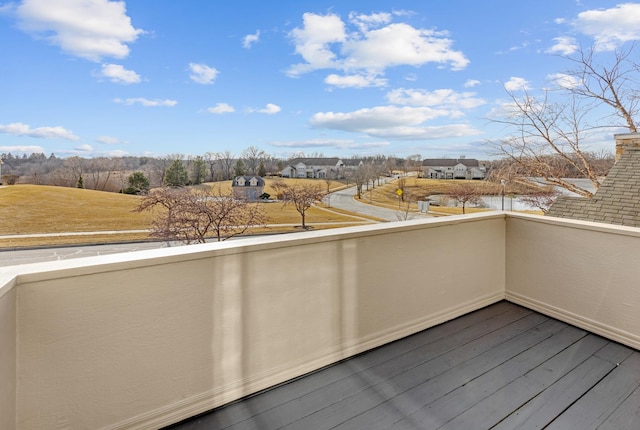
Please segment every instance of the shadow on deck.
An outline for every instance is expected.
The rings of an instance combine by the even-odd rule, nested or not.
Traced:
[[[637,429],[640,421],[640,352],[506,301],[498,303],[339,363],[167,428],[173,430],[218,429],[441,429],[525,429],[532,428],[563,429]]]

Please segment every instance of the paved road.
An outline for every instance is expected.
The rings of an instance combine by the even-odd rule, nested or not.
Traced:
[[[355,200],[356,191],[356,187],[352,187],[332,193],[331,196],[323,201],[333,207],[349,211],[355,213],[371,216],[388,221],[397,221],[407,219],[414,219],[432,216],[425,213],[409,213],[399,210],[384,208],[365,203],[367,200],[364,194],[362,201]]]
[[[129,243],[48,248],[21,250],[0,250],[0,267],[40,262],[57,261],[75,258],[95,256],[151,249],[163,248],[182,245],[177,242],[143,242],[141,243]],[[390,221],[397,221],[402,219],[401,211],[378,207],[353,200],[357,190],[354,187],[332,193],[329,206]],[[430,215],[410,213],[408,218],[425,217]],[[66,233],[70,235],[84,234],[82,233]]]
[[[0,267],[33,263],[64,260],[76,258],[95,256],[151,249],[163,248],[171,246],[179,246],[179,244],[174,244],[167,242],[144,242],[142,243],[135,243],[113,244],[81,246],[76,246],[19,250],[0,250]]]

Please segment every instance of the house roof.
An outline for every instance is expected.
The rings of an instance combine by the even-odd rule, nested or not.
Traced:
[[[611,169],[605,180],[592,198],[560,196],[549,209],[547,215],[556,217],[577,219],[581,220],[640,227],[640,147],[628,147],[621,155],[618,161]]]
[[[331,157],[329,158],[296,158],[289,161],[287,165],[294,166],[297,164],[302,163],[309,166],[334,166],[341,160],[336,157]]]
[[[263,178],[259,176],[256,176],[246,175],[244,176],[238,176],[233,179],[232,183],[232,187],[237,187],[241,186],[239,183],[238,182],[240,178],[244,178],[245,183],[242,185],[247,187],[251,186],[250,182],[252,178],[256,178],[257,182],[255,186],[264,186],[265,182]]]
[[[458,164],[462,164],[468,167],[478,167],[480,162],[476,159],[459,158],[459,159],[446,159],[424,159],[421,166],[430,167],[445,167],[454,166]]]

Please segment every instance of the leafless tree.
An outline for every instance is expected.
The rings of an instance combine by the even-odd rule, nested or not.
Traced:
[[[458,203],[462,204],[462,213],[465,214],[466,212],[466,205],[471,204],[478,205],[481,201],[481,194],[478,189],[472,183],[468,183],[464,182],[459,184],[452,188],[450,192],[450,196]]]
[[[350,179],[355,183],[357,196],[358,199],[361,199],[362,197],[363,186],[369,181],[370,177],[370,173],[368,168],[366,164],[362,164],[350,172]]]
[[[242,152],[241,157],[244,161],[247,174],[256,175],[260,164],[266,157],[266,153],[258,148],[254,146],[250,146]]]
[[[122,170],[122,164],[121,159],[117,158],[100,157],[88,160],[86,164],[86,171],[85,175],[87,176],[86,187],[87,188],[106,192],[115,173]]]
[[[396,218],[400,221],[405,221],[411,219],[411,207],[414,202],[414,198],[412,193],[404,193],[403,191],[402,195],[402,203],[400,203],[400,197],[399,199],[398,210],[396,210]]]
[[[318,184],[313,184],[308,183],[304,184],[297,184],[286,187],[283,192],[283,200],[285,205],[292,204],[301,216],[302,224],[302,228],[306,229],[307,228],[305,220],[307,210],[317,201],[321,200],[324,195],[324,192]]]
[[[613,53],[613,61],[609,64],[602,64],[596,54],[594,46],[587,50],[580,48],[575,55],[566,57],[575,67],[567,72],[580,84],[565,86],[572,94],[582,99],[594,100],[609,107],[613,110],[613,115],[622,119],[622,123],[613,123],[609,125],[626,127],[630,133],[637,133],[640,96],[640,67],[632,57],[636,45],[632,44],[628,49],[616,49]]]
[[[591,197],[594,192],[565,179],[569,175],[587,178],[595,189],[599,188],[599,177],[602,173],[601,165],[585,143],[591,132],[604,127],[624,127],[631,132],[637,132],[640,94],[640,68],[632,59],[633,45],[630,49],[614,51],[608,64],[599,63],[605,55],[596,55],[597,51],[593,48],[587,50],[579,49],[575,55],[565,57],[574,66],[557,81],[559,87],[558,91],[546,89],[538,98],[527,92],[520,96],[508,91],[511,103],[502,118],[494,121],[507,125],[510,132],[507,137],[493,142],[498,154],[506,158],[517,167],[512,172],[523,177],[542,177],[546,182],[586,197]],[[589,113],[602,107],[610,109],[611,114],[595,120]],[[561,96],[554,99],[555,93]]]
[[[203,159],[204,159],[209,172],[209,180],[213,182],[214,181],[216,180],[215,172],[215,168],[217,163],[217,159],[216,158],[215,153],[210,152],[206,152],[203,157]]]
[[[233,198],[231,194],[222,192],[220,187],[205,186],[198,189],[165,187],[153,190],[144,198],[136,209],[137,212],[152,211],[156,216],[152,223],[153,227],[153,236],[167,240],[177,240],[187,244],[196,243],[204,243],[208,238],[215,237],[219,242],[244,233],[251,227],[263,226],[267,220],[260,203],[250,202]]]
[[[222,174],[220,179],[226,180],[232,179],[233,172],[233,168],[235,164],[234,155],[228,150],[223,152],[219,152],[214,155],[219,164],[222,170]]]
[[[419,154],[415,154],[408,156],[406,160],[407,164],[407,168],[416,172],[416,176],[419,177],[421,172],[422,162],[422,156]]]
[[[522,202],[532,207],[540,209],[543,213],[547,213],[551,205],[553,204],[560,193],[557,189],[551,186],[544,187],[538,187],[538,189],[534,191],[530,191],[526,194],[521,195],[517,198]]]

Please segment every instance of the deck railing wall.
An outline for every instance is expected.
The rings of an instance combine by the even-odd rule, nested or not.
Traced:
[[[0,277],[0,402],[0,427],[24,429],[57,428],[155,428],[169,424],[506,298],[638,347],[640,328],[639,264],[634,266],[634,249],[640,249],[640,230],[496,212],[485,214],[405,222],[157,250],[15,267]]]

